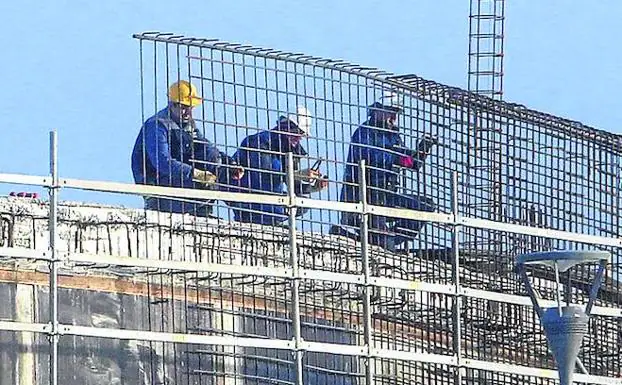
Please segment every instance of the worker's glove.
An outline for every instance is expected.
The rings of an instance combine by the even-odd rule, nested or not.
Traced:
[[[431,134],[427,134],[419,140],[417,148],[418,154],[419,159],[423,160],[430,152],[434,146],[439,144],[439,140],[438,137],[430,135]]]
[[[240,180],[244,175],[245,171],[243,167],[239,166],[235,166],[231,171],[231,178],[234,180]]]
[[[399,158],[398,163],[401,166],[407,168],[413,168],[415,164],[415,162],[412,156],[403,156]]]
[[[213,174],[208,171],[197,169],[193,169],[193,181],[204,185],[208,186],[212,185],[216,183],[217,179],[216,175]]]
[[[300,180],[309,183],[313,183],[318,179],[322,177],[322,174],[317,170],[309,169],[305,169],[303,170],[299,170],[295,172],[294,176],[296,180]]]
[[[315,179],[315,182],[310,185],[309,191],[310,193],[317,192],[318,192],[328,187],[329,181],[327,176],[326,176]]]

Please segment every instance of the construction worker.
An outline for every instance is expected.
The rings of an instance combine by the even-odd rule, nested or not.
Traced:
[[[308,110],[303,106],[298,106],[297,113],[287,116],[279,116],[275,128],[248,136],[242,141],[239,150],[232,156],[247,171],[239,181],[236,188],[231,188],[230,191],[247,192],[255,193],[260,192],[283,195],[289,186],[287,186],[287,171],[288,153],[293,153],[294,159],[295,184],[293,188],[297,195],[305,195],[327,188],[328,182],[319,171],[311,169],[300,170],[300,158],[306,156],[307,152],[300,143],[302,138],[309,135],[311,126],[311,118]],[[236,221],[269,225],[276,225],[288,220],[287,208],[283,206],[253,203],[228,202],[234,209],[234,217]],[[297,214],[301,215],[305,212],[298,209]]]
[[[186,81],[182,80],[170,85],[168,92],[168,106],[145,121],[139,133],[134,146],[131,159],[133,176],[136,183],[171,187],[194,188],[214,188],[220,179],[240,179],[245,172],[234,160],[218,150],[216,146],[208,141],[196,127],[191,111],[202,102],[194,85]],[[145,197],[145,209],[176,213],[188,213],[199,216],[208,216],[211,212],[211,203],[206,201],[185,202],[180,200],[163,198]]]
[[[395,92],[385,92],[378,100],[368,107],[368,120],[358,127],[352,136],[344,176],[344,183],[339,200],[347,202],[360,202],[359,179],[359,162],[364,159],[366,163],[367,199],[369,204],[381,206],[418,210],[431,212],[435,210],[435,204],[428,198],[402,195],[398,193],[400,169],[419,170],[431,148],[438,142],[435,138],[425,137],[419,142],[417,151],[405,148],[396,124],[398,115],[403,109],[400,97]],[[372,214],[369,221],[370,243],[392,250],[397,246],[416,237],[424,223],[420,221],[392,218]],[[359,215],[354,213],[342,213],[341,222],[344,227],[332,226],[330,233],[358,237],[358,233],[353,234],[345,226],[353,226],[357,228],[360,224]]]

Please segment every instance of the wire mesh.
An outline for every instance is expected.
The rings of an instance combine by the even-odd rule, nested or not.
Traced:
[[[409,75],[398,76],[352,64],[217,41],[147,34],[135,36],[140,40],[143,83],[155,83],[143,89],[142,99],[149,108],[145,117],[156,112],[166,98],[166,86],[183,78],[195,83],[203,103],[196,110],[195,121],[202,136],[235,159],[258,182],[241,188],[229,179],[214,188],[284,196],[293,187],[298,195],[301,185],[288,186],[285,152],[294,151],[294,170],[305,170],[319,160],[329,187],[311,196],[327,201],[349,201],[347,190],[359,197],[356,153],[369,161],[367,194],[372,204],[422,209],[421,202],[430,202],[435,211],[451,212],[451,173],[457,171],[461,177],[459,212],[487,220],[606,236],[617,236],[617,208],[619,196],[619,138],[566,120],[529,110],[520,105],[506,104]],[[447,284],[452,282],[452,228],[441,224],[417,223],[406,237],[401,231],[400,220],[371,215],[368,253],[372,276]],[[453,297],[374,287],[371,296],[375,329],[372,335],[379,346],[451,354]],[[551,368],[546,346],[534,314],[522,306],[468,298],[462,311],[466,356],[496,361],[506,359]],[[578,246],[567,242],[484,229],[464,228],[460,239],[459,270],[462,286],[502,293],[525,295],[514,271],[513,258],[520,253]],[[355,215],[324,208],[297,209],[296,227],[301,244],[313,246],[298,250],[300,267],[340,273],[364,274],[360,248],[359,222]],[[318,325],[337,315],[360,321],[363,310],[363,289],[344,283],[318,283],[305,280],[300,287],[302,306],[324,315],[315,319]],[[373,104],[389,90],[403,99],[395,127],[399,140],[390,145],[421,149],[422,138],[435,138],[419,165],[411,168],[389,167],[368,157],[400,154],[399,150],[386,144],[392,139],[386,132],[392,129],[374,124]],[[278,209],[269,205],[212,203],[213,214],[225,220],[261,223],[253,237],[273,236],[287,226],[287,207]],[[291,148],[283,144],[284,136],[275,135],[283,118],[295,115],[299,105],[307,108],[313,121],[311,133]],[[484,59],[502,62],[503,17],[479,13],[479,22],[488,22],[501,31],[477,32],[476,43],[491,42],[493,51]],[[489,87],[500,87],[500,70],[495,62],[489,75],[476,59],[477,69],[470,75],[494,78]],[[540,351],[520,353],[512,340],[522,333],[527,348],[539,347]],[[617,268],[610,275],[605,293],[618,290]],[[362,132],[372,125],[372,140],[361,140]],[[273,163],[268,165],[251,161],[256,157],[264,157]],[[420,346],[407,337],[419,333],[422,337]],[[540,282],[545,287],[551,278],[545,274]],[[620,367],[610,367],[611,373],[619,373]],[[382,172],[383,184],[374,179]],[[415,197],[415,204],[401,197]]]

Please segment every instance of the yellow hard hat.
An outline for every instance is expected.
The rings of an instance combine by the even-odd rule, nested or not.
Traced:
[[[183,105],[188,106],[194,107],[200,105],[202,100],[198,95],[196,87],[187,81],[182,80],[172,84],[169,88],[168,97],[170,102],[178,103]]]

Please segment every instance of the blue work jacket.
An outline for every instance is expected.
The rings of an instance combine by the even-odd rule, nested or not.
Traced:
[[[395,167],[398,163],[400,158],[405,155],[410,155],[410,151],[404,148],[404,144],[397,127],[390,129],[382,127],[382,122],[377,122],[370,119],[357,128],[352,136],[343,178],[344,182],[358,185],[354,186],[344,184],[340,196],[341,201],[359,202],[359,162],[364,159],[366,163],[366,182],[368,187],[387,190],[393,192],[397,190],[399,178],[399,170]]]
[[[235,163],[232,159],[218,149],[213,143],[209,142],[195,126],[193,121],[182,123],[175,121],[172,117],[167,107],[145,121],[137,137],[132,153],[131,164],[133,176],[136,183],[170,187],[201,188],[199,184],[192,181],[192,174],[193,168],[205,170],[219,176],[224,172],[222,165]],[[176,201],[157,198],[150,198],[157,200],[159,204],[148,207],[173,212],[188,212],[194,209],[191,205],[186,205],[190,209],[185,209]]]
[[[288,191],[287,180],[287,164],[288,152],[292,152],[294,156],[294,170],[299,170],[300,157],[308,155],[306,151],[300,144],[291,147],[285,135],[278,131],[272,130],[262,132],[248,136],[242,141],[238,150],[233,156],[234,160],[245,169],[245,174],[239,181],[229,183],[229,191],[261,193],[268,193],[282,195]],[[255,203],[227,202],[234,210],[234,219],[238,221],[270,225],[278,224],[287,220],[287,210],[283,206]],[[296,180],[294,187],[296,195],[309,194],[311,185]],[[298,210],[297,214],[301,215],[306,211]]]

